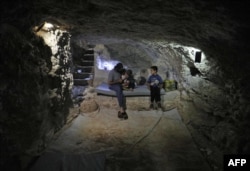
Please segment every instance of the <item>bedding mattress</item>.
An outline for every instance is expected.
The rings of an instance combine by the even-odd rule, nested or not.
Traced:
[[[147,87],[146,85],[142,85],[140,86],[136,86],[136,88],[132,91],[128,90],[124,90],[123,92],[125,96],[150,96],[150,92]],[[109,89],[109,85],[107,83],[103,83],[99,85],[95,88],[95,90],[99,96],[100,95],[115,96],[116,96],[114,91]],[[165,94],[165,90],[163,89],[161,89],[161,95],[164,95]]]

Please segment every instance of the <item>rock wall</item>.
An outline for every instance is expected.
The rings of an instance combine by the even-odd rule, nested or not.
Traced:
[[[41,153],[44,150],[55,134],[64,124],[69,111],[69,107],[72,105],[71,101],[70,86],[72,81],[69,76],[70,56],[64,50],[68,43],[67,38],[70,36],[66,34],[58,42],[58,52],[53,56],[59,61],[53,61],[51,48],[46,45],[43,40],[32,33],[25,34],[21,33],[19,29],[13,26],[7,25],[1,25],[1,61],[0,65],[1,71],[1,86],[0,93],[1,97],[0,106],[1,114],[0,118],[1,154],[1,169],[6,170],[22,170],[18,167],[27,167],[30,158]],[[55,65],[59,66],[55,71]]]
[[[187,49],[174,48],[175,53],[182,58],[182,73],[180,78],[179,76],[179,82],[180,100],[178,105],[178,109],[182,115],[183,120],[186,124],[201,151],[206,157],[213,169],[216,170],[222,168],[223,158],[222,159],[223,154],[249,154],[250,151],[249,146],[249,128],[246,126],[249,125],[249,112],[250,107],[247,99],[249,99],[243,92],[243,88],[239,83],[242,78],[240,76],[236,79],[232,79],[225,71],[217,61],[210,59],[197,64],[192,61],[192,56]],[[197,68],[197,74],[193,76],[190,70],[190,66]]]

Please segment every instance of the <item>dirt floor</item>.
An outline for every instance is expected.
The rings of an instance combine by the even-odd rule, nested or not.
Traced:
[[[53,143],[49,145],[45,154],[47,156],[40,159],[33,168],[32,171],[45,170],[53,170],[54,171],[62,169],[66,171],[71,170],[82,170],[129,171],[210,171],[210,168],[193,141],[191,136],[185,125],[184,125],[178,112],[175,108],[167,111],[157,110],[142,111],[132,110],[127,110],[128,116],[128,120],[120,120],[117,116],[117,111],[113,108],[108,108],[103,106],[97,111],[90,113],[82,113],[75,118],[63,131]],[[58,162],[51,162],[55,160]]]

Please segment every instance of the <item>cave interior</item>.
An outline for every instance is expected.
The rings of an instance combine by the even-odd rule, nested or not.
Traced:
[[[201,170],[215,171],[223,169],[223,156],[227,154],[250,154],[249,103],[250,74],[249,45],[249,16],[248,11],[249,1],[228,1],[224,0],[166,1],[161,0],[153,1],[144,0],[140,1],[122,0],[118,2],[111,0],[102,1],[98,0],[38,0],[34,2],[30,0],[18,1],[1,1],[1,23],[0,27],[1,43],[0,76],[1,80],[0,99],[0,131],[1,161],[0,165],[3,170],[26,170],[35,171],[42,170],[94,170]],[[149,96],[132,96],[126,98],[129,119],[121,121],[117,117],[117,101],[115,97],[96,93],[96,88],[107,81],[108,74],[119,61],[127,69],[131,69],[137,85],[144,85],[150,74],[150,67],[154,65],[158,66],[158,73],[164,80],[164,95],[162,95],[162,110],[149,110]]]

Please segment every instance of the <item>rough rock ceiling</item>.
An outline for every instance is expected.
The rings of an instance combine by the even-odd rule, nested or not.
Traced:
[[[65,25],[73,34],[96,35],[111,37],[148,39],[153,41],[158,40],[174,41],[184,45],[196,47],[205,51],[208,57],[218,57],[218,60],[234,67],[235,63],[245,63],[247,53],[242,52],[249,47],[246,34],[250,24],[246,22],[249,18],[248,12],[249,3],[246,1],[209,0],[211,1],[199,0],[190,1],[182,0],[169,1],[159,0],[152,1],[146,0],[139,1],[125,0],[116,1],[112,0],[73,0],[69,1],[65,0],[38,0],[34,2],[29,0],[16,2],[11,0],[7,2],[1,2],[1,6],[4,17],[1,18],[1,23],[11,23],[21,28],[26,29],[32,26],[37,25],[46,20],[52,20]],[[237,55],[237,60],[226,60],[230,57],[234,57]],[[242,70],[248,68],[242,66],[237,69]],[[241,52],[240,57],[236,53]]]
[[[246,25],[238,22],[240,18],[233,18],[236,11],[238,14],[239,12],[237,8],[240,4],[241,8],[245,4],[235,3],[227,4],[222,1],[195,1],[191,2],[182,0],[174,1],[150,1],[146,0],[142,1],[110,1],[112,0],[104,1],[93,0],[85,2],[79,1],[73,1],[69,4],[65,3],[55,4],[51,1],[51,7],[44,1],[36,4],[39,12],[41,8],[47,8],[47,10],[42,13],[43,17],[53,17],[61,19],[72,25],[76,29],[81,28],[79,29],[86,33],[97,34],[113,36],[115,35],[127,37],[133,37],[159,39],[164,39],[176,41],[186,44],[193,44],[197,45],[205,41],[212,42],[217,39],[221,41],[229,41],[236,38],[238,29]],[[239,17],[237,13],[235,17]]]
[[[192,1],[179,0],[173,1],[165,1],[161,0],[153,1],[144,0],[142,1],[122,0],[118,2],[111,0],[102,1],[100,0],[74,0],[67,2],[66,0],[62,1],[57,0],[47,1],[41,1],[39,0],[34,2],[34,4],[27,4],[27,9],[25,2],[21,2],[18,6],[14,3],[8,6],[14,10],[7,9],[8,13],[16,12],[17,13],[23,10],[34,12],[36,20],[42,20],[46,18],[52,18],[66,22],[75,28],[91,34],[95,33],[103,35],[122,35],[126,37],[133,36],[152,38],[160,38],[178,41],[185,43],[192,43],[199,44],[200,41],[218,39],[227,41],[236,38],[238,29],[242,29],[242,27],[246,27],[246,23],[239,23],[246,20],[248,16],[244,9],[246,6],[245,2],[230,2],[214,0],[212,1],[204,1],[200,0]],[[28,9],[29,5],[33,5],[32,9]],[[2,20],[7,20],[10,18],[6,18]],[[14,5],[17,10],[13,9]],[[25,17],[25,13],[21,15]],[[6,6],[4,3],[2,7]],[[10,16],[12,19],[16,20]]]

